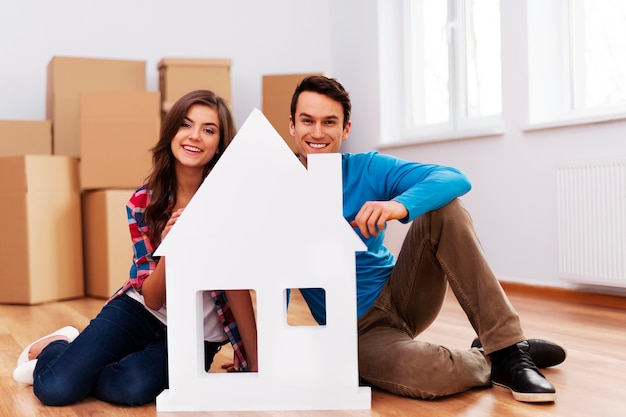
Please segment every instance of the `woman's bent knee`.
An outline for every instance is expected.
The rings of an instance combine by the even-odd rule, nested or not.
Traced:
[[[127,384],[120,386],[104,386],[100,385],[94,392],[94,396],[100,400],[114,404],[129,406],[136,406],[152,402],[156,399],[157,395],[165,388],[159,384],[155,384],[154,381],[145,380],[134,384]]]
[[[58,383],[52,384],[48,383],[46,384],[42,384],[35,381],[33,388],[34,395],[45,405],[50,406],[65,406],[74,404],[80,401],[86,397],[88,393],[83,390],[77,390],[76,387],[72,387],[72,383],[66,384]]]
[[[154,366],[152,367],[142,366],[142,363],[135,363],[131,366],[110,365],[100,373],[97,383],[93,390],[93,395],[100,400],[120,405],[133,406],[145,404],[154,401],[157,395],[161,393],[167,386],[167,381],[166,368],[163,360],[162,366]],[[126,365],[131,365],[132,362],[126,361]]]

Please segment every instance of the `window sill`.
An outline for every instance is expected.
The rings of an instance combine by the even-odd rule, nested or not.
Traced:
[[[601,123],[606,123],[626,120],[626,112],[596,115],[578,116],[547,122],[535,123],[528,123],[521,131],[528,132],[551,129],[564,127],[568,127]]]
[[[387,141],[379,144],[377,149],[381,150],[426,144],[467,139],[490,137],[503,135],[505,132],[504,126],[494,126],[492,127],[485,127],[452,131],[447,131],[435,132],[427,134],[407,134],[405,138],[394,141]]]

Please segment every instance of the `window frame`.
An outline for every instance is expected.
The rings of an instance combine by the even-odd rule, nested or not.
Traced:
[[[466,117],[467,89],[465,78],[465,44],[462,36],[465,24],[463,4],[465,0],[448,0],[448,42],[451,48],[448,54],[449,80],[449,116],[448,121],[435,124],[414,126],[410,121],[410,105],[411,97],[409,93],[413,88],[410,81],[409,39],[411,28],[409,8],[410,1],[392,2],[379,1],[380,84],[381,98],[381,132],[379,146],[383,148],[484,136],[500,135],[504,133],[504,124],[501,111],[499,115],[474,117]],[[461,12],[461,18],[455,20],[455,24],[450,24],[450,16],[451,8],[455,18]]]
[[[581,81],[576,79],[576,74],[580,67],[584,67],[584,61],[580,59],[581,54],[574,53],[574,49],[580,46],[584,34],[576,30],[575,26],[580,20],[579,16],[580,10],[574,3],[581,0],[552,0],[548,2],[541,0],[526,0],[527,19],[526,26],[528,65],[528,88],[526,125],[523,130],[528,131],[612,121],[626,119],[626,103],[585,108],[577,107],[575,101],[581,98],[575,94],[576,83],[578,88],[582,87]],[[550,61],[550,66],[544,63]]]

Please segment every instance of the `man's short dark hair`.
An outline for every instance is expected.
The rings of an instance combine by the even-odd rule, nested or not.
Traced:
[[[295,123],[295,113],[298,100],[301,93],[307,91],[324,95],[338,102],[342,105],[344,114],[343,127],[345,128],[350,120],[351,110],[351,104],[349,94],[343,86],[336,79],[321,75],[308,76],[301,81],[296,88],[292,97],[290,112],[292,121]]]

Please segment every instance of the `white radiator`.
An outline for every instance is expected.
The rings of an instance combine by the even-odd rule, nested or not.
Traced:
[[[626,157],[619,160],[578,162],[561,164],[558,168],[558,215],[559,269],[560,278],[582,284],[619,287],[626,287]]]

